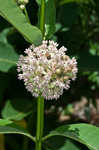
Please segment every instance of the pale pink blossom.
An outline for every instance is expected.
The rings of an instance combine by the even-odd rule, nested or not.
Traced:
[[[58,50],[58,45],[56,42],[52,41],[43,41],[41,45],[36,47],[33,45],[32,45],[27,49],[25,51],[25,56],[21,55],[17,64],[17,71],[19,72],[18,77],[21,80],[23,80],[27,90],[32,93],[33,96],[37,97],[40,95],[49,100],[52,99],[57,99],[63,94],[63,90],[66,89],[66,90],[69,89],[70,85],[70,81],[76,79],[76,75],[78,71],[77,67],[77,63],[75,57],[72,58],[72,59],[68,56],[66,54],[67,49],[63,46],[59,49]]]

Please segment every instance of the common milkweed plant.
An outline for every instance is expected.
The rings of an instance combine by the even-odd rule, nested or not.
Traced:
[[[69,138],[79,142],[86,146],[91,150],[99,150],[99,146],[98,142],[96,142],[99,138],[99,128],[92,125],[86,124],[80,123],[82,124],[72,124],[66,125],[59,127],[53,131],[52,131],[47,135],[43,135],[44,127],[44,101],[53,100],[57,103],[58,99],[63,93],[64,90],[68,90],[70,86],[70,82],[76,79],[78,70],[77,63],[75,57],[71,57],[67,55],[67,49],[51,39],[51,38],[55,31],[55,25],[54,27],[55,22],[56,6],[56,0],[36,0],[39,8],[38,17],[38,22],[37,26],[33,26],[30,21],[26,7],[26,4],[30,1],[26,0],[0,0],[0,15],[14,26],[30,44],[31,45],[24,50],[24,54],[20,55],[17,64],[17,70],[18,76],[17,74],[19,80],[23,80],[24,85],[28,91],[32,94],[32,96],[36,98],[37,106],[37,116],[36,135],[32,137],[32,133],[29,133],[28,129],[24,129],[17,125],[11,120],[7,120],[1,119],[0,122],[0,133],[9,134],[9,133],[22,134],[26,136],[32,140],[35,144],[35,150],[40,150],[44,149],[48,150],[48,148],[43,146],[46,141],[50,138],[58,136]]]

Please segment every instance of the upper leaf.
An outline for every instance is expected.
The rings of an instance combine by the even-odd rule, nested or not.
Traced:
[[[60,127],[53,131],[47,136],[42,139],[44,140],[50,137],[58,135],[61,136],[67,137],[75,140],[87,146],[89,149],[94,150],[99,150],[99,128],[92,125],[86,124],[75,124],[71,125],[67,125]]]
[[[0,15],[3,17],[17,29],[24,37],[25,38],[31,43],[35,43],[33,44],[38,45],[41,43],[42,37],[41,31],[37,28],[38,27],[33,26],[27,22],[27,20],[25,16],[21,11],[19,7],[17,5],[14,0],[8,1],[10,0],[3,0],[5,1],[0,0],[0,13],[1,11]]]

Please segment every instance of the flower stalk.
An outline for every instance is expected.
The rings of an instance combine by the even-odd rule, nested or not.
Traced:
[[[44,98],[40,96],[39,95],[37,102],[37,123],[36,136],[36,149],[34,150],[41,150],[42,148],[42,142],[43,130],[44,116]]]
[[[42,139],[43,133],[44,119],[44,97],[40,96],[39,95],[37,102],[37,121],[36,136],[36,149],[34,150],[41,150],[42,148]],[[42,33],[44,39],[45,29],[45,0],[41,0],[40,15],[40,29]]]
[[[26,7],[25,5],[24,10],[24,12],[27,20],[28,22],[29,24],[30,22],[30,20],[28,14]]]
[[[40,29],[42,33],[44,39],[45,29],[45,0],[41,0],[40,14]]]

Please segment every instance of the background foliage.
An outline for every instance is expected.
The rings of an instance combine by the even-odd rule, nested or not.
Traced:
[[[53,0],[46,0],[46,15],[45,19],[46,35],[48,39],[52,39],[58,42],[61,46],[63,45],[68,48],[68,55],[72,56],[76,56],[78,62],[78,66],[79,70],[77,80],[73,82],[69,91],[64,91],[64,93],[59,100],[45,101],[45,125],[44,134],[46,134],[51,130],[53,130],[60,125],[65,125],[69,123],[89,123],[94,125],[99,126],[99,59],[99,4],[98,0],[55,0],[53,4]],[[8,6],[3,0],[0,0],[0,67],[0,118],[4,118],[2,119],[0,125],[0,133],[4,132],[8,132],[8,128],[12,133],[19,133],[27,136],[31,138],[33,137],[25,131],[23,131],[23,127],[28,129],[35,136],[36,122],[36,100],[26,90],[23,84],[23,82],[18,80],[17,77],[16,65],[19,55],[23,53],[25,48],[27,48],[32,42],[37,45],[41,43],[42,37],[40,30],[38,29],[39,7],[41,4],[41,0],[30,0],[26,7],[30,18],[31,26],[27,21],[24,14],[22,14],[20,9],[15,4],[14,0],[10,2],[9,9],[6,9],[6,5]],[[72,134],[72,139],[56,136],[61,132],[58,130],[50,133],[51,137],[53,134],[57,137],[55,141],[53,137],[44,142],[43,148],[47,150],[88,150],[88,148],[80,143],[78,143],[79,139],[75,141],[71,140],[75,137]],[[17,150],[21,149],[26,150],[33,150],[34,145],[30,140],[23,136],[18,135],[6,135],[0,134],[0,150]],[[86,133],[93,131],[94,133],[94,128],[90,128],[89,131],[82,128],[81,133],[81,137],[84,133],[88,141],[88,143],[92,144],[93,138],[96,143],[96,150],[98,150],[99,148],[97,144],[98,142],[92,134],[86,135]],[[12,122],[16,123],[16,126],[9,127]],[[97,128],[96,136],[97,138],[99,135],[99,129]],[[7,130],[3,129],[3,125],[8,125]],[[15,127],[18,125],[22,126],[22,129],[18,129]],[[66,133],[65,137],[69,137],[69,133]],[[75,125],[70,128],[71,130],[75,128]],[[93,149],[93,144],[90,148]],[[10,0],[6,0],[7,3]],[[20,35],[23,34],[24,36]]]

